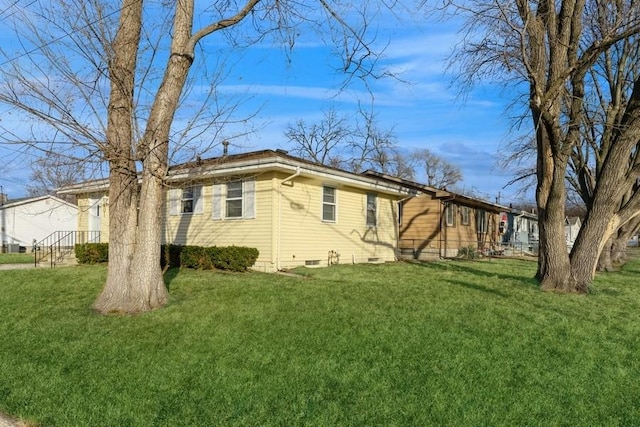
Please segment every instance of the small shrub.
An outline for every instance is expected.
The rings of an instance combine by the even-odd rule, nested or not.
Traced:
[[[180,255],[180,267],[185,268],[189,268],[207,270],[213,269],[214,267],[211,257],[206,248],[198,246],[183,246]]]
[[[248,270],[248,268],[254,265],[259,255],[259,251],[255,248],[234,246],[229,246],[227,247],[213,247],[208,249],[212,257],[212,261],[215,267],[219,269],[239,272]]]
[[[75,253],[77,260],[79,264],[94,264],[108,262],[108,243],[87,243],[83,244],[75,244]]]
[[[469,246],[461,248],[459,248],[457,256],[460,258],[473,259],[475,259],[480,258],[480,254],[477,249],[474,246],[470,245]]]
[[[206,270],[213,269],[217,269],[240,272],[245,271],[255,263],[260,252],[255,248],[233,246],[225,247],[217,247],[183,246],[180,251],[180,267]]]

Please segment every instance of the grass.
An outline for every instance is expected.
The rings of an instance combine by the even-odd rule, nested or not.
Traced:
[[[25,264],[34,263],[34,254],[25,253],[0,253],[0,265],[5,264]]]
[[[0,410],[41,426],[104,425],[122,426],[233,425],[318,425],[640,425],[640,316],[640,291],[637,284],[640,261],[630,262],[622,271],[598,276],[588,297],[542,293],[532,278],[536,266],[528,261],[502,260],[487,262],[462,261],[422,264],[349,265],[306,270],[303,278],[253,273],[235,274],[170,270],[167,277],[171,297],[168,307],[136,317],[99,317],[89,309],[106,275],[105,266],[84,266],[60,269],[0,271]]]

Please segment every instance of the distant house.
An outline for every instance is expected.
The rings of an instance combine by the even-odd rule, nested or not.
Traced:
[[[575,216],[573,217],[567,217],[565,220],[565,236],[568,249],[571,250],[579,232],[581,227],[581,221],[580,217]]]
[[[264,150],[250,153],[230,155],[178,165],[171,168],[167,180],[167,191],[163,242],[181,245],[224,246],[233,245],[255,247],[260,251],[254,269],[269,272],[296,266],[325,266],[330,264],[392,261],[396,259],[398,236],[398,201],[408,195],[407,189],[398,184],[313,163],[290,155],[283,151]],[[78,230],[101,230],[101,241],[108,241],[108,180],[101,180],[66,187],[61,192],[76,195],[80,209]]]
[[[489,202],[378,173],[367,171],[366,175],[379,178],[406,186],[413,194],[401,201],[399,221],[399,251],[404,258],[423,260],[446,257],[456,257],[461,249],[468,250],[469,248],[486,254],[500,250],[499,214],[506,208]]]
[[[39,242],[58,230],[72,231],[76,230],[78,218],[78,207],[55,196],[47,195],[38,197],[9,200],[0,205],[0,235],[3,251],[8,252],[15,252],[19,250],[31,250],[35,241]]]
[[[503,213],[501,221],[504,225],[504,232],[502,240],[504,245],[509,247],[517,251],[537,253],[539,241],[538,218],[536,214],[525,211],[514,210],[510,210]]]

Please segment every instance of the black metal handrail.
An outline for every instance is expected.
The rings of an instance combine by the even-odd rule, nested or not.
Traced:
[[[65,257],[73,252],[76,244],[89,243],[100,243],[100,231],[55,231],[39,242],[35,243],[33,248],[34,256],[34,264],[37,268],[39,262],[48,257],[52,268]]]

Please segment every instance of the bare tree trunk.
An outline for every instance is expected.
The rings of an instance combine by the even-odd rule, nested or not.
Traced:
[[[637,216],[630,221],[618,230],[618,233],[613,242],[611,252],[612,263],[615,265],[621,265],[628,259],[627,254],[628,241],[629,241],[640,225],[640,216]]]
[[[606,243],[602,251],[598,260],[597,271],[613,271],[612,248],[614,242],[614,238],[610,238]]]
[[[162,275],[160,259],[163,214],[165,203],[164,181],[168,171],[168,152],[170,128],[193,58],[193,53],[189,46],[192,26],[193,10],[193,1],[180,1],[176,9],[171,53],[162,83],[155,98],[143,138],[135,154],[143,163],[142,180],[140,188],[140,208],[137,214],[137,224],[131,221],[130,215],[125,227],[117,227],[123,223],[121,216],[126,210],[120,205],[113,209],[113,221],[110,235],[116,243],[111,258],[112,244],[110,242],[110,255],[109,278],[105,287],[95,306],[101,312],[119,312],[134,313],[146,311],[163,306],[167,302],[168,294]],[[126,29],[138,28],[136,40],[131,33],[124,43],[128,42],[132,51],[126,51],[135,58],[141,26],[141,14],[129,20],[121,22],[121,26],[127,25]],[[122,93],[116,88],[111,97],[127,97],[130,93],[131,107],[133,100],[133,91]],[[131,197],[128,212],[137,211],[137,198]],[[138,186],[129,182],[128,187],[122,190],[137,194]],[[130,59],[126,64],[129,71],[135,70],[135,60]],[[131,130],[131,122],[125,123],[123,118],[118,127]],[[119,181],[117,171],[112,170],[113,180]],[[114,50],[123,57],[125,50]],[[123,20],[132,14],[123,14]],[[121,28],[122,35],[128,33]],[[128,116],[130,121],[132,108]],[[131,148],[130,139],[127,143]]]
[[[597,269],[599,271],[613,271],[627,260],[627,256],[626,251],[628,242],[634,231],[635,227],[637,227],[638,220],[637,218],[620,227],[614,235],[607,242],[600,256]]]
[[[113,118],[112,132],[118,135],[121,146],[117,146],[118,162],[112,161],[111,180],[113,186],[110,191],[118,191],[128,197],[118,199],[111,212],[110,239],[116,244],[110,250],[110,261],[108,279],[104,289],[95,304],[95,308],[104,313],[114,312],[135,313],[151,310],[162,306],[168,301],[168,292],[163,279],[160,261],[163,216],[165,205],[165,181],[168,171],[169,138],[171,126],[194,56],[195,45],[203,36],[236,24],[246,17],[260,0],[248,0],[244,7],[234,16],[212,24],[192,35],[194,0],[178,0],[175,10],[171,50],[164,76],[153,102],[143,137],[134,154],[131,153],[133,105],[133,86],[135,71],[135,60],[140,39],[142,0],[135,0],[123,7],[119,31],[114,47],[113,80],[124,83],[112,85],[112,102],[115,106],[108,111]],[[141,182],[138,201],[138,189],[134,158],[142,162]],[[127,143],[126,152],[124,146],[125,139]]]
[[[138,229],[138,238],[148,246],[145,250],[136,251],[133,258],[132,280],[144,290],[145,300],[141,310],[147,310],[162,306],[166,303],[168,296],[160,265],[161,241],[165,194],[164,180],[168,171],[168,155],[170,127],[194,56],[189,47],[192,26],[193,8],[193,1],[179,1],[174,22],[174,34],[169,62],[161,85],[152,107],[148,124],[138,154],[143,159],[143,171],[141,191],[140,222]]]
[[[133,311],[138,312],[148,311],[163,306],[168,301],[168,292],[165,285],[160,264],[161,256],[161,241],[164,200],[163,176],[154,176],[145,171],[143,175],[139,219],[139,224],[137,230],[137,241],[145,246],[134,252],[131,262],[131,268],[129,276],[129,280],[136,285],[139,295],[131,301]]]
[[[128,279],[132,268],[131,261],[136,248],[136,234],[138,201],[137,174],[131,146],[133,125],[132,120],[134,83],[137,55],[141,28],[142,0],[128,2],[129,6],[122,9],[119,30],[110,53],[110,71],[111,91],[108,113],[106,155],[110,163],[109,192],[109,263],[106,284],[94,304],[94,309],[104,313],[137,311],[130,305],[138,291],[136,284]]]
[[[618,217],[613,215],[615,208],[598,209],[598,206],[594,206],[585,219],[577,238],[571,255],[572,273],[576,279],[583,286],[588,287],[594,277],[599,261],[604,257],[605,263],[609,257],[609,263],[602,266],[608,269],[614,269],[610,263],[610,249],[607,251],[607,246],[616,230],[618,225]]]
[[[564,185],[562,178],[558,177],[549,183],[548,197],[545,204],[539,204],[540,241],[537,279],[538,278],[542,289],[569,292],[584,292],[577,285],[571,274],[571,266],[564,233],[564,207],[566,198]],[[563,170],[557,170],[556,175],[563,175]]]
[[[543,106],[539,101],[540,95],[532,87],[531,98],[531,109],[536,131],[537,157],[537,176],[536,199],[538,207],[539,227],[539,245],[538,268],[536,275],[542,289],[563,291],[568,292],[574,291],[575,284],[572,280],[570,260],[566,248],[566,241],[564,232],[565,216],[566,190],[564,178],[568,157],[553,149],[558,137],[557,127],[549,116],[545,114]],[[560,108],[553,104],[547,109]],[[537,55],[544,55],[540,51]]]

